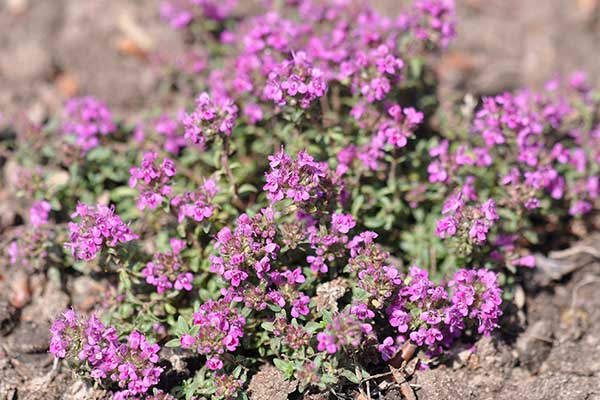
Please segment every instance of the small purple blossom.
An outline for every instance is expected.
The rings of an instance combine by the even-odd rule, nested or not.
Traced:
[[[91,377],[97,381],[108,386],[112,384],[119,388],[114,395],[115,398],[129,398],[143,396],[154,386],[158,383],[164,368],[157,367],[159,346],[155,344],[150,344],[144,335],[134,330],[128,335],[126,344],[118,341],[119,334],[114,327],[106,327],[94,314],[87,319],[68,309],[63,315],[55,320],[50,330],[52,334],[50,345],[50,351],[55,357],[66,359],[83,370],[88,370]]]
[[[334,316],[332,322],[327,325],[324,331],[317,333],[317,350],[331,354],[334,354],[346,347],[355,348],[359,347],[367,338],[372,336],[373,328],[369,323],[364,323],[354,315],[345,311]]]
[[[235,124],[238,113],[238,108],[230,98],[221,95],[217,95],[212,97],[207,93],[203,92],[196,98],[196,107],[194,111],[190,113],[186,113],[181,116],[181,122],[183,125],[186,139],[193,143],[204,147],[210,142],[219,136],[224,137],[231,136],[233,128]]]
[[[284,61],[274,67],[268,75],[268,79],[263,91],[263,97],[274,102],[277,106],[291,105],[293,106],[297,104],[302,108],[308,108],[313,101],[323,96],[327,90],[327,84],[320,69],[313,67],[304,52],[298,52],[293,54],[292,59]]]
[[[91,206],[79,202],[75,212],[71,214],[71,218],[80,218],[79,223],[71,222],[68,223],[69,231],[69,241],[65,243],[65,246],[71,249],[71,255],[77,259],[88,261],[96,257],[97,254],[104,249],[117,246],[119,244],[129,242],[139,237],[131,231],[128,225],[124,224],[120,217],[114,213],[114,207],[108,207],[103,205]]]
[[[116,127],[112,119],[112,115],[104,103],[90,96],[69,99],[65,105],[65,120],[62,128],[65,135],[74,136],[76,144],[84,153],[99,145],[99,136],[115,133]]]
[[[172,191],[169,183],[172,177],[176,174],[176,170],[174,162],[167,158],[163,159],[162,163],[157,163],[158,158],[158,154],[154,152],[146,152],[143,157],[140,167],[131,167],[130,172],[129,186],[133,188],[138,187],[140,191],[140,194],[137,205],[140,210],[144,210],[147,207],[151,209],[155,209],[162,204],[164,198],[170,196]]]
[[[51,210],[51,206],[49,202],[43,200],[35,202],[30,209],[30,221],[31,225],[35,228],[39,227],[48,223],[49,214]]]
[[[177,210],[178,218],[178,222],[183,222],[187,217],[197,222],[201,222],[206,219],[210,218],[213,214],[215,210],[215,205],[213,204],[213,200],[219,189],[213,179],[206,179],[199,189],[194,192],[187,192],[182,195],[174,196],[170,204]]]
[[[308,306],[310,302],[310,298],[304,294],[300,293],[297,299],[292,302],[292,308],[290,313],[292,317],[297,318],[301,316],[305,316],[309,314],[310,310]]]
[[[156,253],[151,261],[147,263],[141,272],[148,284],[155,286],[158,293],[163,293],[172,289],[179,290],[191,291],[194,275],[190,272],[186,270],[186,266],[181,258],[180,254],[186,245],[184,241],[174,238],[170,240],[172,251],[165,253]]]

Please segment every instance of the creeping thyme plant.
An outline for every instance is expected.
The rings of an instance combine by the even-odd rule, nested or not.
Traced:
[[[407,345],[426,354],[423,363],[445,357],[455,343],[490,334],[499,326],[503,299],[510,297],[508,282],[536,263],[532,252],[546,233],[565,232],[598,208],[600,151],[599,98],[581,73],[549,82],[541,91],[525,90],[482,98],[476,106],[439,107],[432,64],[454,36],[454,6],[452,0],[415,0],[393,18],[376,13],[365,0],[263,1],[249,13],[234,0],[165,0],[159,9],[162,18],[185,37],[185,54],[154,56],[163,85],[190,96],[187,108],[170,112],[150,112],[138,121],[117,121],[103,102],[90,96],[68,100],[62,116],[40,127],[17,118],[13,122],[14,139],[6,146],[18,159],[18,191],[31,207],[26,222],[6,245],[12,267],[93,275],[114,284],[114,293],[91,316],[69,309],[53,323],[50,352],[80,375],[112,392],[115,399],[154,398],[245,398],[248,381],[263,363],[273,363],[303,393],[339,391],[395,365]],[[168,379],[170,347],[191,360],[187,375]]]

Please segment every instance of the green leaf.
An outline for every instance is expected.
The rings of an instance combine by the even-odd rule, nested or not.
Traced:
[[[272,332],[274,329],[274,324],[270,322],[263,322],[261,325],[262,328],[267,331]]]
[[[330,311],[326,310],[322,310],[321,312],[323,321],[327,324],[331,323],[332,321],[332,314]]]
[[[293,376],[294,368],[293,364],[291,362],[279,359],[274,359],[273,362],[276,367],[286,375],[286,378],[290,378]]]
[[[347,369],[342,369],[341,371],[341,375],[345,377],[348,380],[353,383],[358,384],[360,383],[360,379],[357,377],[355,373]]]
[[[111,191],[111,200],[118,202],[128,197],[136,197],[138,192],[134,189],[128,186],[119,186]]]
[[[359,211],[364,203],[365,199],[364,195],[360,194],[361,195],[356,196],[354,200],[352,205],[351,214],[356,217],[357,216]]]
[[[177,226],[176,231],[180,238],[185,238],[186,236],[186,232],[185,221],[182,222],[182,223]]]
[[[113,152],[111,148],[104,146],[99,146],[94,148],[88,152],[86,157],[88,161],[94,161],[98,162],[110,160],[113,156]]]
[[[164,307],[166,312],[169,314],[173,315],[176,314],[177,310],[174,306],[168,303],[165,303]]]
[[[175,348],[176,347],[180,347],[180,340],[176,338],[167,342],[164,346],[169,347]]]
[[[255,193],[258,191],[256,187],[253,185],[246,183],[243,184],[239,186],[238,192],[241,194],[250,193],[250,192]]]
[[[177,335],[181,335],[185,333],[188,333],[189,329],[189,326],[183,316],[179,316],[176,323],[174,327],[174,330]]]
[[[334,376],[330,374],[323,374],[321,377],[321,383],[327,385],[329,385],[334,384],[338,382],[338,379]]]
[[[312,334],[313,333],[317,330],[323,327],[323,324],[318,323],[313,321],[306,323],[305,329],[307,332]]]

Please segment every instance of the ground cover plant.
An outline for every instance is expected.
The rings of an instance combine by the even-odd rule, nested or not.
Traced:
[[[235,1],[170,0],[159,10],[166,23],[180,31],[187,50],[183,66],[158,57],[157,66],[168,89],[189,92],[189,105],[174,115],[151,111],[133,126],[116,120],[101,99],[80,96],[65,103],[64,114],[39,126],[16,118],[12,123],[15,136],[5,147],[18,158],[21,195],[30,204],[29,219],[5,246],[13,268],[60,274],[81,274],[109,279],[114,291],[89,315],[69,309],[57,317],[51,329],[50,352],[81,377],[111,392],[114,398],[246,398],[249,381],[264,364],[273,364],[293,386],[294,396],[318,393],[337,395],[361,389],[365,379],[386,379],[421,351],[420,368],[434,367],[458,343],[472,343],[478,335],[490,335],[499,325],[522,269],[535,268],[534,250],[556,236],[563,236],[598,208],[600,151],[599,97],[580,72],[550,81],[542,91],[522,90],[483,98],[476,102],[440,107],[430,63],[451,41],[455,28],[453,2],[441,0],[419,0],[407,5],[396,19],[383,16],[361,1],[293,1],[264,3],[251,12],[240,12]],[[174,349],[195,362],[188,376],[174,376],[167,349]]]

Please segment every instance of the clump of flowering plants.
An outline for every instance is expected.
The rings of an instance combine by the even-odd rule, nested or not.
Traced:
[[[30,205],[24,224],[8,234],[7,250],[12,266],[42,273],[52,270],[68,278],[74,271],[103,279],[113,288],[93,315],[67,311],[52,326],[51,352],[79,374],[113,392],[116,398],[146,398],[154,394],[186,398],[244,399],[248,381],[264,362],[274,363],[301,393],[345,390],[405,358],[406,349],[421,350],[429,361],[445,356],[456,343],[491,334],[501,324],[502,302],[511,292],[503,283],[520,275],[519,266],[534,267],[531,251],[537,236],[552,225],[553,232],[569,233],[582,216],[598,211],[600,144],[598,98],[579,73],[566,84],[552,80],[542,92],[522,91],[482,99],[478,108],[439,107],[431,64],[437,52],[446,48],[454,33],[453,2],[448,0],[416,0],[393,19],[379,14],[363,1],[308,1],[264,2],[250,15],[240,12],[235,1],[165,0],[160,16],[185,36],[185,54],[158,65],[162,80],[189,100],[183,110],[152,112],[135,121],[116,121],[104,102],[90,97],[70,99],[61,118],[40,126],[16,118],[6,150],[14,154],[19,175],[15,189]],[[190,361],[186,373],[173,375],[170,352],[178,352]]]

